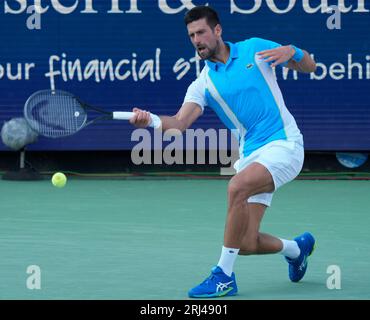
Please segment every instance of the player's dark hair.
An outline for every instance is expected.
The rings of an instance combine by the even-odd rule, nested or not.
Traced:
[[[196,6],[187,12],[184,18],[185,25],[187,25],[192,22],[196,21],[200,19],[206,18],[207,23],[212,29],[218,24],[220,24],[220,21],[217,12],[212,8],[208,6]]]

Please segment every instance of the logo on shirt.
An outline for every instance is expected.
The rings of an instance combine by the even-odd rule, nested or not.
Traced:
[[[254,66],[254,64],[250,63],[251,64],[247,64],[246,67],[248,69],[252,69]]]

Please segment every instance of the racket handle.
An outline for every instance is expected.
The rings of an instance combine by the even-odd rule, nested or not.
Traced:
[[[116,111],[118,112],[113,112],[113,119],[118,120],[128,120],[132,118],[134,114],[134,112],[124,112]],[[161,121],[159,117],[157,115],[150,113],[151,118],[151,122],[149,126],[155,128],[159,128],[161,125]]]
[[[118,120],[128,120],[133,117],[134,113],[132,112],[113,112],[113,119]]]

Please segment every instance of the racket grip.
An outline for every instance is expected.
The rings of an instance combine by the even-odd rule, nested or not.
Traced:
[[[132,112],[113,112],[113,119],[116,120],[129,120],[132,116],[133,118],[134,113]]]
[[[118,112],[113,112],[113,119],[118,120],[128,120],[132,118],[134,114],[134,112],[124,112],[116,111]],[[161,124],[161,119],[157,115],[150,113],[151,119],[151,124],[150,122],[149,126],[155,128],[160,128]]]

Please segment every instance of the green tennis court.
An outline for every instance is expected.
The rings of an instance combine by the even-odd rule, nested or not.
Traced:
[[[204,179],[86,179],[71,177],[65,189],[54,188],[48,180],[35,182],[20,182],[0,180],[1,204],[0,227],[0,299],[187,299],[187,290],[202,281],[218,260],[222,244],[226,205],[227,180]],[[306,277],[300,283],[290,283],[287,274],[287,264],[281,255],[239,257],[234,265],[240,293],[232,299],[370,299],[370,238],[369,234],[370,218],[370,181],[311,181],[295,180],[276,192],[271,208],[267,211],[262,230],[280,237],[291,238],[307,230],[315,235],[317,242],[316,249],[310,260]],[[26,268],[31,265],[37,265],[41,271],[41,289],[30,290],[27,286],[28,273]],[[340,289],[327,289],[327,280],[330,276],[326,269],[334,265],[341,270]]]

